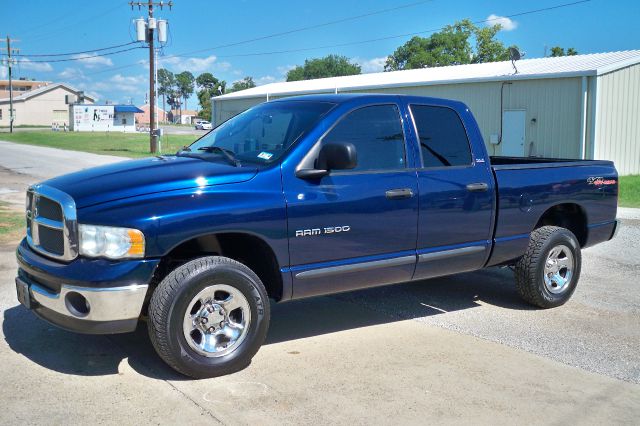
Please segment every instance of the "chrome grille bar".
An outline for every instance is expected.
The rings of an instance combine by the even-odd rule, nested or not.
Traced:
[[[78,256],[78,237],[76,208],[74,200],[67,194],[57,189],[42,184],[38,184],[29,188],[27,192],[27,209],[26,213],[27,223],[27,241],[31,248],[40,253],[48,257],[64,261],[70,261],[74,259]],[[41,243],[39,229],[41,226],[62,231],[63,245],[63,254],[53,253],[45,249]],[[60,205],[62,212],[62,221],[53,220],[53,219],[40,216],[38,210],[39,201],[42,196],[51,201]]]

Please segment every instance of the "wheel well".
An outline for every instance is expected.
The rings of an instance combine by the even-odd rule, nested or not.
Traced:
[[[587,225],[587,220],[585,212],[579,205],[571,203],[566,203],[554,206],[548,209],[541,217],[536,225],[535,229],[545,226],[559,226],[570,230],[577,238],[582,247],[586,244],[588,234]]]
[[[156,270],[152,283],[153,287],[157,286],[169,273],[177,267],[198,257],[214,255],[224,256],[235,260],[249,267],[263,282],[269,296],[277,301],[282,298],[282,280],[278,263],[274,252],[265,241],[258,237],[249,234],[239,233],[221,233],[201,236],[184,242],[173,249],[162,259]]]

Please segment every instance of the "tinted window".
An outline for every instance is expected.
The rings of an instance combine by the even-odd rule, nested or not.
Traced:
[[[465,129],[457,113],[450,108],[429,106],[412,105],[411,110],[416,126],[420,142],[423,167],[463,166],[471,164],[471,155],[469,143]]]
[[[398,108],[394,105],[380,105],[361,108],[350,113],[339,122],[323,139],[323,143],[347,142],[353,144],[356,149],[358,163],[356,168],[351,170],[356,171],[406,168],[404,136],[400,120]]]
[[[230,119],[213,130],[190,146],[191,154],[221,156],[218,152],[209,153],[205,148],[213,146],[219,147],[232,152],[239,160],[263,163],[275,161],[304,133],[312,128],[322,116],[336,105],[331,103],[300,101],[278,101],[258,105]]]

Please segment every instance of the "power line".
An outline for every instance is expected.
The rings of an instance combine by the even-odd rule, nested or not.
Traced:
[[[343,18],[336,20],[326,22],[279,32],[231,43],[216,46],[182,53],[182,55],[186,55],[224,48],[231,47],[277,37],[324,27],[336,24],[360,19],[381,14],[412,7],[423,4],[432,2],[436,0],[424,0],[422,1],[405,4],[390,8],[370,12],[363,14]]]
[[[417,35],[436,32],[444,30],[447,27],[440,27],[438,28],[430,29],[416,32],[406,33],[376,38],[344,43],[311,47],[265,52],[257,52],[241,54],[227,55],[216,55],[220,58],[247,57],[254,56],[265,56],[277,54],[291,53],[314,50],[348,46],[376,42]],[[494,18],[474,21],[471,22],[475,25],[497,21],[505,18],[511,18],[548,11],[589,2],[592,0],[581,0],[574,2],[521,12]],[[184,53],[165,56],[165,59],[174,57],[183,58],[191,52]]]
[[[440,27],[438,28],[430,29],[416,32],[406,33],[376,38],[344,43],[311,47],[292,49],[263,52],[256,52],[243,54],[225,55],[216,55],[220,58],[263,56],[325,49],[363,44],[394,39],[399,38],[437,32],[447,27]],[[496,18],[473,21],[474,25],[497,21],[503,18],[513,18],[533,14],[540,13],[552,10],[569,7],[589,2],[592,0],[581,0],[572,2],[515,13]],[[94,72],[86,75],[94,75],[132,67],[140,64],[140,61],[135,63],[127,64],[117,67]],[[179,54],[167,55],[162,59],[179,58],[183,58],[194,52],[184,52]]]
[[[137,49],[141,49],[146,47],[140,46],[137,46],[129,48],[116,51],[93,55],[88,55],[75,58],[71,58],[48,60],[30,60],[27,58],[20,60],[14,62],[18,63],[54,63],[61,62],[80,61],[99,57],[103,57],[117,54]]]
[[[109,50],[126,46],[139,43],[135,41],[126,43],[107,47],[102,48],[92,49],[84,51],[71,52],[65,53],[39,54],[17,54],[13,56],[32,57],[52,57],[67,56],[81,54],[89,53],[93,53],[101,51]]]

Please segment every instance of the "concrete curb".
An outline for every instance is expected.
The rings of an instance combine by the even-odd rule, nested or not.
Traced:
[[[640,220],[640,208],[636,208],[618,207],[617,213],[617,217],[621,219],[634,220]]]

